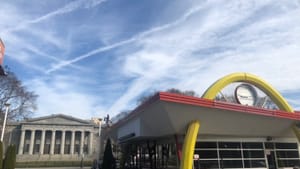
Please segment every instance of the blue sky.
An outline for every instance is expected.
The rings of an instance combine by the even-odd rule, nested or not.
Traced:
[[[102,117],[109,113],[112,117],[122,111],[131,109],[135,107],[137,98],[142,95],[156,91],[161,91],[171,88],[177,88],[183,90],[193,90],[200,95],[215,81],[225,75],[235,72],[247,72],[258,75],[276,88],[296,110],[300,110],[300,40],[300,0],[283,1],[257,0],[240,1],[236,0],[229,1],[157,0],[67,0],[31,0],[25,1],[11,0],[1,1],[0,20],[0,36],[6,45],[5,64],[11,68],[30,90],[34,91],[39,95],[38,104],[38,109],[35,116],[63,113],[81,118]]]

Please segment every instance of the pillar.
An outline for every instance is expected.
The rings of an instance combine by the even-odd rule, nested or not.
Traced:
[[[66,131],[63,130],[62,132],[61,141],[60,154],[64,154],[65,140],[65,135]]]
[[[84,145],[84,131],[81,131],[81,135],[80,148],[80,154],[83,154],[84,153],[83,149]]]
[[[41,136],[40,149],[40,154],[43,154],[44,153],[44,149],[45,139],[46,130],[42,130]]]
[[[70,154],[74,154],[74,150],[75,138],[75,131],[70,131],[72,132],[71,137],[71,143],[70,150],[71,148]]]
[[[32,130],[31,132],[30,143],[29,150],[29,154],[33,154],[34,143],[35,137],[35,130]]]
[[[89,134],[89,146],[88,144],[89,151],[88,149],[88,154],[92,154],[93,152],[92,153],[93,149],[93,134],[92,130]]]
[[[20,139],[19,148],[18,154],[21,155],[23,154],[24,145],[24,141],[25,135],[26,130],[21,130],[21,135]]]
[[[50,149],[50,153],[51,155],[54,154],[55,140],[55,135],[56,131],[54,129],[52,132],[51,142]]]

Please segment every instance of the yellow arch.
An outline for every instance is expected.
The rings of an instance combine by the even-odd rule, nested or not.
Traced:
[[[234,82],[246,82],[254,85],[267,94],[278,107],[281,110],[288,112],[294,112],[292,108],[282,96],[281,94],[265,81],[262,79],[254,75],[246,73],[234,73],[226,76],[220,79],[210,86],[203,95],[202,98],[210,99],[214,99],[218,93],[220,91],[226,86]]]
[[[235,82],[246,82],[254,85],[267,94],[274,102],[279,108],[279,109],[284,111],[293,113],[294,112],[292,108],[287,102],[281,95],[281,94],[270,85],[266,82],[260,78],[254,75],[246,73],[234,73],[229,75],[228,75],[215,82],[212,86],[209,87],[202,97],[203,98],[210,99],[214,99],[220,90],[222,89],[229,84]],[[200,125],[200,121],[195,121],[190,123],[188,127],[188,131],[185,137],[183,148],[183,154],[181,162],[180,169],[192,169],[193,165],[193,158],[194,150]],[[295,125],[293,127],[294,132],[298,138],[299,142],[300,140],[300,134],[297,129]]]
[[[194,150],[195,144],[197,140],[197,137],[200,126],[200,122],[198,121],[194,121],[189,124],[189,125],[187,133],[185,137],[184,144],[183,143],[182,159],[180,165],[180,169],[192,169],[193,167],[193,160]]]

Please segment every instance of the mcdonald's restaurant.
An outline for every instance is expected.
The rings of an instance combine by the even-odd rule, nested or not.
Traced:
[[[267,168],[271,169],[288,168],[300,168],[299,147],[300,132],[298,127],[300,120],[300,113],[294,110],[277,90],[264,80],[255,75],[247,73],[234,73],[221,78],[211,85],[201,97],[196,97],[164,92],[159,92],[119,121],[106,128],[103,139],[110,138],[114,144],[113,150],[122,167],[127,168],[146,168],[157,169],[161,168],[174,169],[200,169],[249,168]]]

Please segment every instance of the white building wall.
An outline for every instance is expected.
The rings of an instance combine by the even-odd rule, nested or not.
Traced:
[[[120,138],[134,133],[136,137],[139,136],[140,136],[141,121],[140,118],[136,118],[130,121],[126,124],[118,129],[118,133],[117,134],[119,140]]]

